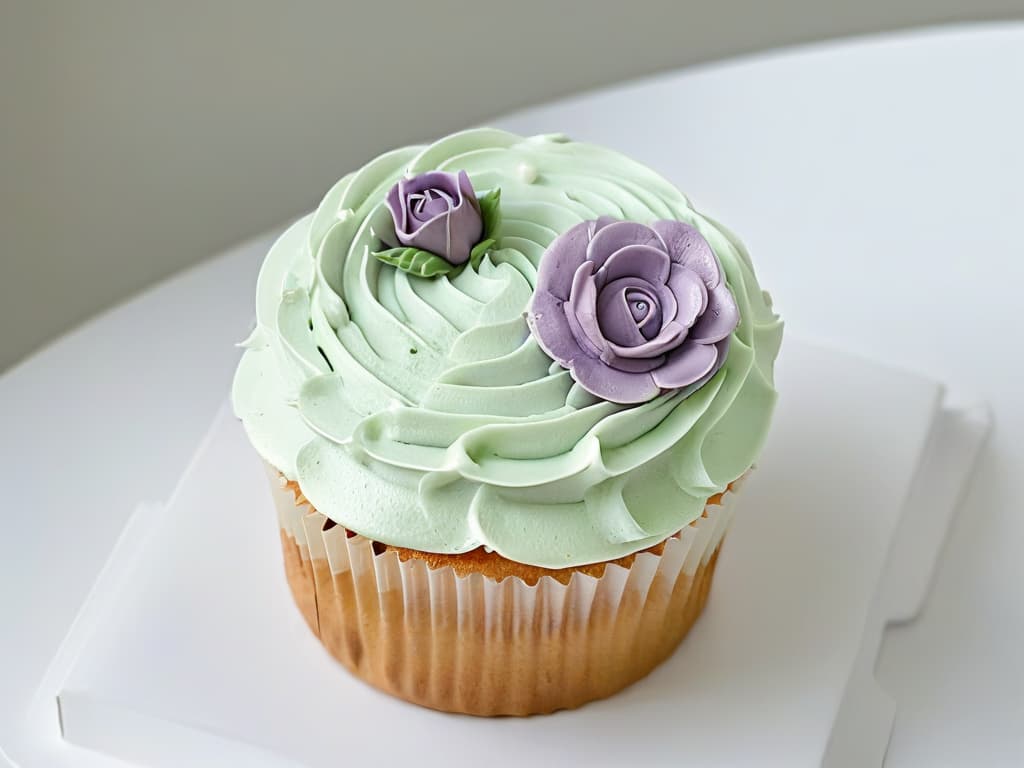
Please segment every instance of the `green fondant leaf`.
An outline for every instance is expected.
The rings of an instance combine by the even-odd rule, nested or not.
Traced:
[[[483,236],[485,240],[496,238],[497,231],[501,222],[500,205],[499,207],[501,191],[500,188],[494,188],[484,196],[478,199],[483,223]]]
[[[470,254],[469,262],[475,270],[478,268],[484,256],[490,248],[496,241],[492,238],[481,241],[473,248]]]
[[[381,261],[391,265],[400,270],[419,277],[432,277],[448,273],[455,269],[456,267],[438,255],[411,247],[399,247],[372,253],[372,255]]]

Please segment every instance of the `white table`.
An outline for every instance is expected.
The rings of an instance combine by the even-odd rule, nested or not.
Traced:
[[[618,147],[666,173],[706,209],[743,235],[790,328],[943,379],[990,401],[996,425],[920,620],[889,632],[877,676],[901,703],[887,765],[1024,765],[1024,566],[1018,552],[1024,529],[1019,473],[1024,466],[1024,212],[1024,25],[1000,25],[820,46],[676,74],[562,102],[494,122],[522,133],[557,131]],[[0,744],[22,765],[51,765],[70,746],[17,734],[18,718],[133,507],[141,500],[166,498],[227,390],[237,356],[229,346],[245,335],[250,320],[256,270],[269,241],[265,237],[208,261],[70,333],[0,379],[0,440],[8,495],[4,508],[8,528],[0,539]],[[111,765],[83,752],[76,764]]]

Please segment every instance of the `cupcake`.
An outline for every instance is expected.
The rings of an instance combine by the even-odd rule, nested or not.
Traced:
[[[277,512],[287,580],[304,619],[328,651],[357,677],[395,696],[435,709],[479,715],[529,715],[570,708],[613,694],[651,672],[677,648],[708,599],[717,557],[743,482],[764,442],[776,398],[772,374],[783,330],[740,242],[656,173],[614,151],[550,135],[528,138],[480,128],[384,154],[336,183],[315,212],[291,226],[268,253],[257,284],[257,323],[238,368],[232,394],[235,411],[267,469]]]

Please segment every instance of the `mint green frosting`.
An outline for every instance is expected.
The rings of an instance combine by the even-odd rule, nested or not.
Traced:
[[[347,528],[384,543],[439,553],[461,553],[484,545],[515,561],[546,567],[563,567],[612,559],[652,546],[699,517],[707,499],[749,469],[764,441],[776,398],[773,369],[783,326],[757,282],[747,251],[727,229],[693,209],[686,198],[661,176],[614,151],[553,136],[521,137],[497,130],[477,129],[384,154],[335,184],[315,212],[292,225],[272,248],[260,273],[257,289],[257,327],[248,341],[233,386],[233,405],[258,453],[302,489],[316,509]],[[717,253],[741,313],[724,367],[699,390],[667,393],[639,406],[623,406],[594,399],[540,349],[525,321],[539,261],[550,241],[573,225],[603,215],[643,222],[673,218],[696,226]],[[372,258],[390,216],[382,201],[397,178],[433,169],[467,171],[479,195],[500,186],[502,216],[496,243],[477,268],[435,278],[412,276]]]

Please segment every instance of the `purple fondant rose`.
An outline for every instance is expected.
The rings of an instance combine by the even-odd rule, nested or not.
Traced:
[[[695,228],[679,221],[657,221],[650,226],[606,217],[578,224],[557,238],[542,256],[537,277],[537,286],[527,320],[541,347],[591,393],[608,401],[625,404],[646,402],[662,392],[705,383],[724,363],[730,335],[739,321],[738,307],[725,281],[722,267],[707,241]]]
[[[402,179],[388,191],[386,202],[394,222],[396,242],[389,242],[390,238],[382,234],[382,239],[392,247],[400,245],[420,249],[440,256],[453,265],[460,265],[467,261],[474,246],[481,241],[483,233],[483,221],[479,202],[466,172],[461,170],[458,174],[431,170],[409,179]]]

